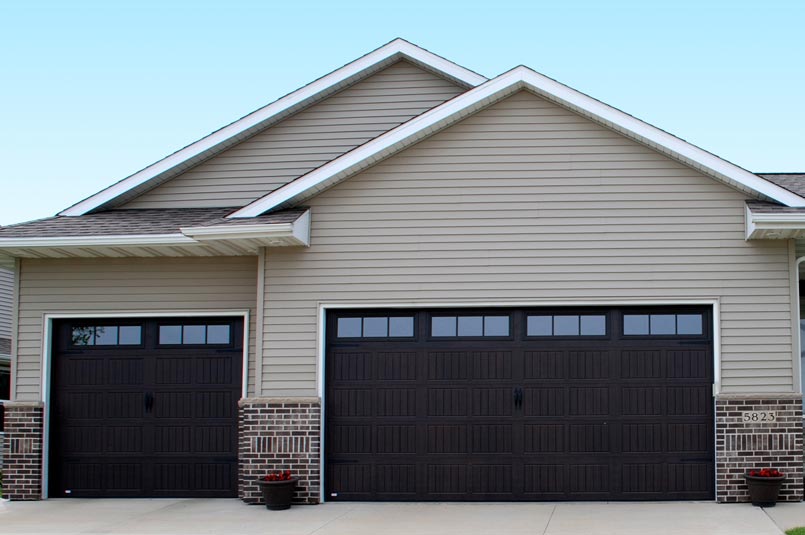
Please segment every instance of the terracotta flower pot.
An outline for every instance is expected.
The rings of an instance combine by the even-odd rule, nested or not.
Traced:
[[[776,504],[781,486],[785,479],[784,475],[772,477],[753,476],[746,473],[744,476],[748,486],[751,503],[755,506],[766,507],[772,507]]]

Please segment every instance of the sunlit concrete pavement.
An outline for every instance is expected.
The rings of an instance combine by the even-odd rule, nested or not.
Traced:
[[[769,515],[775,513],[786,528],[805,524],[805,507],[801,504],[780,504],[776,510],[765,511],[747,504],[722,505],[705,502],[630,503],[544,503],[484,504],[430,503],[401,504],[387,503],[332,503],[315,506],[295,506],[287,511],[269,511],[260,506],[248,506],[237,500],[213,499],[120,499],[112,500],[61,499],[42,502],[0,502],[0,534],[181,534],[360,535],[364,534],[423,535],[515,534],[566,535],[578,534],[657,535],[778,535],[782,532]]]

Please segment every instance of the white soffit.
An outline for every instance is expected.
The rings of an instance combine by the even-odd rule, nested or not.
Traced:
[[[292,206],[309,198],[350,176],[459,121],[478,110],[502,99],[521,89],[526,89],[626,135],[731,186],[792,207],[805,207],[805,199],[758,176],[666,132],[521,65],[411,120],[238,210],[228,217],[254,217],[273,209]]]
[[[122,199],[133,198],[136,194],[170,178],[179,172],[263,129],[299,110],[401,59],[406,59],[430,71],[453,80],[461,85],[473,87],[486,82],[487,78],[404,40],[398,38],[368,54],[242,118],[76,204],[58,214],[62,216],[80,216],[101,208],[105,208]]]

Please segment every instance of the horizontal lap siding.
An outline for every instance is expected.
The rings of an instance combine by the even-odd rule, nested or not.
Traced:
[[[744,195],[671,160],[524,91],[491,107],[385,161],[312,199],[312,246],[308,249],[270,249],[267,255],[264,380],[264,395],[314,394],[316,390],[316,314],[318,302],[446,302],[580,300],[719,299],[721,304],[722,382],[724,392],[782,392],[793,390],[788,248],[786,241],[744,241]]]
[[[291,117],[160,186],[127,204],[124,208],[161,208],[242,206],[423,112],[452,98],[464,90],[450,82],[404,61],[401,61]]]
[[[14,280],[14,273],[8,270],[0,269],[0,338],[11,339],[12,314],[12,300]]]
[[[17,382],[18,400],[31,401],[40,399],[40,385],[43,321],[43,314],[50,313],[158,312],[163,311],[179,312],[199,310],[249,310],[251,322],[249,329],[249,391],[253,392],[256,303],[257,261],[255,257],[221,257],[217,258],[169,259],[93,259],[23,260],[21,266]]]

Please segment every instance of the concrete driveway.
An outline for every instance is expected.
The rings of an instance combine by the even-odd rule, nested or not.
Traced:
[[[558,503],[479,504],[437,503],[396,504],[388,503],[333,503],[316,506],[296,506],[287,511],[271,512],[260,506],[248,506],[238,500],[206,499],[56,499],[43,502],[0,502],[0,533],[5,534],[181,534],[360,535],[365,534],[422,535],[520,534],[543,535],[599,534],[636,535],[780,535],[781,531],[765,510],[746,504],[722,505],[706,502],[630,503]],[[805,506],[801,504],[783,504],[767,512],[783,517],[784,528],[805,524]]]

